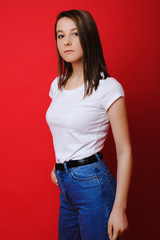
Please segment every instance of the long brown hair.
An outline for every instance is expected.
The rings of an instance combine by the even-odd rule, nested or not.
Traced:
[[[78,29],[79,37],[80,41],[83,51],[83,70],[84,74],[85,92],[84,96],[92,94],[94,87],[96,91],[99,84],[99,80],[103,78],[105,79],[110,76],[108,73],[106,65],[103,54],[102,48],[98,31],[96,24],[92,16],[88,11],[82,10],[71,10],[65,11],[59,13],[56,19],[55,28],[55,38],[57,42],[57,34],[56,29],[58,20],[64,17],[67,17],[73,20]],[[71,63],[66,61],[61,57],[57,48],[58,57],[59,79],[58,85],[59,89],[66,84],[73,71]]]

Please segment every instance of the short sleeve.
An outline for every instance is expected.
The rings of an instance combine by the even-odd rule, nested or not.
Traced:
[[[112,77],[108,77],[107,79],[100,81],[103,81],[101,85],[101,87],[99,93],[99,100],[102,107],[107,111],[112,104],[119,98],[121,97],[125,97],[125,95],[124,90],[122,86],[116,79]]]
[[[57,86],[57,77],[56,77],[51,84],[50,88],[49,93],[50,98],[53,99],[55,97]]]

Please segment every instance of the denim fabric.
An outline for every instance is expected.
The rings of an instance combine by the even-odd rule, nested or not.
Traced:
[[[113,205],[115,197],[116,187],[116,180],[106,165],[103,159],[99,158],[98,154],[95,155],[99,161],[94,163],[81,166],[68,168],[64,162],[65,170],[62,171],[58,170],[54,170],[58,181],[58,185],[60,190],[60,205],[59,212],[58,235],[58,240],[109,240],[108,231],[108,221]]]

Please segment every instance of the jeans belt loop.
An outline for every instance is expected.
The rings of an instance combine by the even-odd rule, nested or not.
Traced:
[[[96,153],[95,155],[99,163],[101,162],[101,160],[98,154]]]
[[[64,162],[64,168],[67,174],[68,174],[67,162]]]

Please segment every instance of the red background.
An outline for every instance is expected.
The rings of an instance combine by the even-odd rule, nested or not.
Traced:
[[[159,233],[159,218],[158,213],[159,201],[158,196],[159,182],[159,146],[158,142],[159,134],[159,89],[160,85],[158,49],[159,45],[158,25],[159,5],[159,0],[136,0],[132,1],[124,0],[102,0],[94,2],[90,0],[81,0],[80,4],[72,0],[68,1],[35,0],[13,1],[0,1],[0,52],[1,56],[0,63],[1,68],[0,73],[0,107],[0,165],[0,240],[57,240],[57,234],[59,198],[59,191],[57,186],[52,183],[50,173],[55,162],[51,135],[45,119],[45,114],[51,100],[48,95],[51,82],[57,75],[57,58],[54,37],[54,24],[56,16],[60,11],[77,8],[88,10],[93,16],[96,21],[100,34],[105,57],[109,72],[114,77],[121,82],[125,90],[134,160],[132,179],[129,192],[127,212],[129,227],[122,240],[145,239],[151,240],[158,239]],[[108,140],[103,151],[106,162],[116,176],[116,163],[114,143],[110,132]]]

